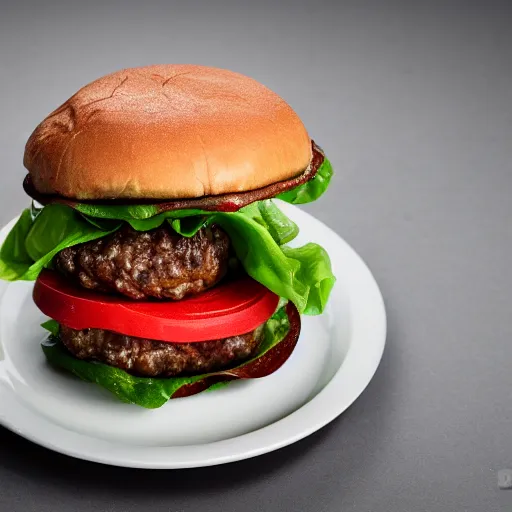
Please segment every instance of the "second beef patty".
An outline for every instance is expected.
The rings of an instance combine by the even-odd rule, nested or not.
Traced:
[[[173,343],[132,337],[100,329],[75,330],[61,325],[59,337],[66,347],[77,359],[96,360],[120,368],[136,375],[151,377],[167,377],[171,376],[201,374],[229,367],[235,366],[255,354],[259,346],[263,331],[262,326],[249,333],[222,339],[191,343]]]

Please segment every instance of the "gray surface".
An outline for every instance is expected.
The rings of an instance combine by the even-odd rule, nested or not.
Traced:
[[[307,208],[353,245],[371,267],[385,295],[389,319],[388,345],[381,366],[364,395],[338,420],[311,438],[273,454],[219,468],[156,473],[103,467],[58,456],[0,429],[0,510],[21,511],[257,511],[377,511],[381,512],[450,511],[486,512],[512,509],[512,492],[498,490],[498,470],[512,466],[512,321],[511,222],[512,162],[511,11],[506,2],[375,2],[295,2],[293,8],[259,1],[243,7],[240,2],[182,2],[178,8],[147,2],[94,6],[90,3],[30,6],[24,2],[12,2],[16,7],[3,6],[0,15],[0,148],[2,163],[0,222],[5,223],[28,202],[21,191],[23,144],[37,122],[79,87],[101,74],[126,66],[160,62],[196,62],[232,68],[262,81],[286,98],[304,119],[313,137],[323,145],[337,170],[337,179],[324,200]]]

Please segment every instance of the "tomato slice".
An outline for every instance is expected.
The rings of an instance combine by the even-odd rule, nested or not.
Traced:
[[[98,328],[117,332],[125,335],[162,341],[190,343],[225,338],[250,332],[270,318],[276,309],[279,300],[278,296],[248,276],[244,276],[234,281],[226,281],[199,295],[179,301],[134,301],[126,298],[94,292],[72,284],[56,271],[43,270],[36,281],[33,292],[33,298],[35,303],[43,313],[60,323],[74,329]]]

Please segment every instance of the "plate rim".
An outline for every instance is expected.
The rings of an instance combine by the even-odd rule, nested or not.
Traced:
[[[254,431],[228,439],[204,444],[161,447],[135,446],[103,440],[72,431],[54,423],[23,404],[10,387],[3,384],[0,370],[0,405],[0,425],[36,444],[71,457],[98,463],[122,467],[153,469],[174,469],[212,466],[247,459],[277,450],[301,440],[326,426],[346,410],[364,391],[372,379],[380,363],[386,342],[387,324],[385,305],[380,289],[371,271],[363,259],[344,239],[328,226],[308,212],[292,205],[286,204],[287,209],[299,210],[301,215],[321,225],[331,237],[344,247],[365,280],[366,295],[373,311],[370,326],[361,334],[371,338],[372,352],[357,353],[360,346],[352,340],[340,366],[327,384],[305,404],[281,419]],[[350,361],[360,355],[367,357],[358,359],[358,363],[364,362],[363,374],[356,375],[358,385],[350,388],[351,392],[338,400],[337,391],[344,380],[352,381]],[[0,239],[12,226],[19,217],[15,217],[0,230]],[[36,420],[39,426],[32,431],[25,426]]]

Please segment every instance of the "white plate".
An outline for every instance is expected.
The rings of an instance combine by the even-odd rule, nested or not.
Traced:
[[[149,468],[181,468],[213,465],[249,458],[286,446],[315,432],[343,412],[362,392],[376,371],[385,344],[386,322],[383,301],[377,285],[370,272],[357,254],[335,233],[315,218],[294,206],[280,202],[281,209],[300,226],[301,232],[294,244],[318,242],[329,252],[337,280],[327,310],[321,317],[302,317],[302,332],[296,349],[282,368],[269,377],[244,382],[238,381],[216,391],[170,401],[160,409],[148,410],[118,402],[110,393],[67,374],[58,372],[48,366],[39,345],[45,334],[39,325],[45,319],[31,300],[32,282],[1,283],[0,321],[0,424],[43,446],[71,456],[112,465]],[[1,242],[12,226],[13,221],[0,232]]]

